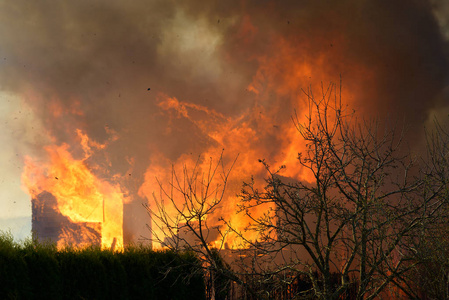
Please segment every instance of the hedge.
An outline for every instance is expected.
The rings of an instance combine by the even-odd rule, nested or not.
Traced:
[[[205,292],[204,277],[197,267],[199,263],[198,259],[191,253],[176,254],[169,251],[156,251],[143,247],[128,247],[122,252],[113,252],[96,248],[77,249],[69,248],[58,251],[55,246],[50,244],[42,245],[35,242],[26,242],[22,245],[15,243],[10,235],[4,234],[0,236],[0,299],[174,299],[205,299]]]

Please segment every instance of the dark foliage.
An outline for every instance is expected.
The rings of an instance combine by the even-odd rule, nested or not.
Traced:
[[[176,254],[169,251],[156,252],[144,247],[130,247],[121,252],[113,252],[96,248],[78,249],[68,248],[58,251],[54,245],[43,245],[33,242],[28,242],[23,245],[16,244],[10,235],[2,235],[0,239],[0,299],[205,299],[205,288],[203,274],[193,267],[199,263],[197,258],[191,253]]]

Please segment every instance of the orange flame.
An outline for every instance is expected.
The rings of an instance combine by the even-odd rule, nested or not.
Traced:
[[[345,40],[337,34],[332,38],[342,46],[316,51],[316,47],[307,44],[308,37],[290,39],[268,32],[268,46],[262,54],[246,53],[251,47],[240,47],[237,51],[243,51],[247,59],[258,64],[258,68],[247,88],[253,104],[237,115],[226,115],[209,107],[196,104],[161,93],[157,96],[158,106],[170,120],[183,119],[194,125],[208,139],[207,146],[194,155],[183,154],[172,160],[158,149],[150,149],[149,154],[151,163],[147,167],[144,181],[139,190],[139,195],[147,198],[150,205],[154,208],[153,193],[158,193],[160,188],[155,178],[164,183],[170,182],[172,164],[179,169],[177,173],[181,176],[183,167],[190,169],[195,165],[198,153],[204,158],[211,157],[217,159],[224,148],[224,161],[232,162],[238,154],[238,160],[232,172],[225,199],[218,209],[207,218],[210,227],[221,227],[223,223],[220,217],[231,221],[232,226],[238,231],[243,232],[250,220],[241,214],[236,215],[236,209],[239,199],[236,195],[240,191],[242,182],[251,180],[251,176],[261,179],[267,175],[262,164],[257,160],[264,159],[274,168],[285,165],[280,174],[297,180],[310,181],[310,174],[299,165],[297,159],[299,153],[305,151],[305,146],[299,137],[291,119],[296,110],[299,123],[304,122],[309,113],[307,101],[301,91],[311,86],[320,90],[322,85],[321,80],[334,79],[340,75],[335,73],[339,63],[331,61],[332,57],[341,57],[331,51],[344,51]],[[87,158],[97,151],[103,151],[107,146],[90,140],[82,131],[78,129],[79,146],[85,154],[84,159],[73,159],[68,145],[46,147],[49,158],[48,163],[38,163],[27,157],[23,181],[33,198],[43,191],[48,191],[56,197],[60,211],[75,222],[103,222],[103,247],[110,245],[115,236],[122,242],[122,208],[124,197],[119,186],[111,184],[96,177],[92,172],[97,166],[87,165]],[[259,31],[251,22],[250,17],[244,17],[235,38],[244,45],[250,45]],[[83,115],[77,101],[69,109],[65,109],[54,100],[50,109],[56,119],[71,115]],[[235,235],[227,233],[222,243],[234,248],[239,247],[240,243]],[[343,89],[342,99],[354,99],[354,94],[362,92],[355,88]],[[356,75],[370,77],[371,72],[365,68],[354,66]],[[114,218],[119,229],[109,230],[108,217]],[[209,166],[206,158],[199,166],[199,172],[206,172]],[[177,212],[173,207],[166,206],[166,211],[172,218],[176,218]],[[182,207],[183,198],[175,198],[176,205]],[[170,133],[173,122],[169,122],[165,133]],[[116,133],[106,128],[108,133],[117,138]],[[286,114],[286,107],[291,108],[290,114]],[[232,62],[232,55],[225,58]],[[132,162],[133,158],[129,156],[128,161]],[[257,236],[247,237],[254,240]],[[266,147],[270,144],[276,146]]]
[[[45,191],[50,193],[57,199],[57,208],[62,215],[68,217],[72,223],[89,222],[101,222],[101,248],[110,248],[112,244],[115,249],[121,249],[123,245],[123,210],[124,196],[119,186],[111,184],[104,180],[100,179],[91,172],[86,160],[90,151],[88,137],[79,130],[78,134],[81,138],[86,157],[76,160],[69,151],[70,147],[66,143],[59,146],[52,145],[44,148],[49,158],[45,161],[38,161],[29,157],[25,157],[25,165],[22,177],[22,182],[27,192],[35,199],[41,193]],[[58,245],[65,245],[75,243],[67,239],[62,232]],[[99,148],[104,147],[94,143],[92,144]]]
[[[255,61],[260,65],[247,89],[254,95],[254,106],[237,117],[226,116],[209,108],[186,102],[161,93],[158,98],[159,106],[172,119],[186,119],[193,123],[212,141],[210,146],[202,152],[202,157],[218,158],[222,149],[224,149],[225,161],[231,161],[239,154],[238,162],[234,167],[225,200],[220,209],[208,216],[209,226],[222,226],[219,216],[231,221],[233,227],[242,233],[250,221],[242,214],[235,214],[239,200],[235,195],[239,193],[243,181],[249,181],[252,175],[260,179],[267,175],[258,160],[265,159],[273,168],[287,166],[280,171],[280,175],[303,181],[311,181],[311,173],[299,165],[297,158],[299,153],[305,151],[306,147],[300,137],[291,119],[296,114],[297,122],[302,123],[306,122],[306,116],[314,113],[309,110],[307,98],[304,94],[310,86],[317,92],[320,98],[326,91],[326,86],[320,81],[324,78],[338,78],[339,73],[335,74],[335,67],[327,56],[331,50],[311,53],[306,44],[301,47],[282,37],[272,36],[272,50],[266,55],[258,56],[250,55],[250,59]],[[150,206],[155,207],[153,193],[157,194],[160,188],[155,178],[163,183],[170,182],[171,164],[178,168],[178,176],[182,174],[182,167],[191,168],[197,159],[191,155],[183,155],[172,161],[162,154],[154,151],[150,165],[147,169],[144,183],[140,189],[140,194],[148,199]],[[233,248],[239,248],[241,244],[236,235],[228,234],[222,242]],[[258,31],[251,23],[248,18],[242,24],[242,32],[251,32],[245,37],[249,38]],[[353,89],[343,89],[341,98],[350,101],[356,96],[348,91]],[[176,210],[165,203],[167,213],[174,219],[177,214]],[[370,71],[361,67],[356,71],[361,75],[369,76]],[[183,196],[178,194],[179,199],[175,199],[176,206],[183,207]],[[198,168],[204,172],[209,168],[204,161]],[[291,107],[290,115],[285,115],[285,106]],[[334,90],[331,95],[340,98],[339,91]],[[269,142],[276,143],[277,147],[266,147]],[[249,236],[245,233],[246,238],[254,240],[258,236]],[[258,212],[262,214],[265,208]],[[218,239],[215,244],[221,244]]]

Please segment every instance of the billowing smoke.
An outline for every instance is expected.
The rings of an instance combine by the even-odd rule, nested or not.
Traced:
[[[35,142],[31,156],[41,156],[45,145],[68,143],[74,156],[83,156],[79,132],[86,134],[93,141],[105,145],[89,158],[96,174],[105,180],[119,182],[129,195],[130,203],[125,206],[125,230],[129,237],[145,234],[144,224],[149,220],[140,204],[150,198],[152,185],[147,182],[166,168],[170,173],[170,162],[182,163],[184,159],[224,148],[229,159],[241,152],[242,166],[255,166],[258,158],[264,158],[274,164],[294,161],[296,143],[292,128],[291,116],[296,109],[302,116],[306,103],[301,90],[311,85],[319,95],[321,82],[326,87],[330,81],[338,82],[342,76],[344,100],[359,112],[372,116],[388,117],[410,125],[410,132],[417,132],[430,117],[432,112],[446,108],[448,99],[445,91],[448,81],[447,21],[441,11],[448,8],[437,1],[401,0],[362,1],[358,0],[326,1],[185,1],[181,3],[174,1],[33,1],[18,0],[0,2],[0,90],[20,97],[31,107],[49,138]],[[257,173],[261,169],[246,169],[241,178]],[[32,131],[35,124],[24,120],[27,130]]]

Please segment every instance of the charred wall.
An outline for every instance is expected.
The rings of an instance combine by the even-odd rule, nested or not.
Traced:
[[[51,193],[45,192],[41,192],[36,198],[32,199],[32,235],[33,239],[42,242],[48,242],[55,243],[59,246],[66,244],[70,244],[78,246],[91,245],[101,247],[101,232],[102,226],[101,222],[73,222],[67,217],[61,214],[57,206],[57,200]]]

